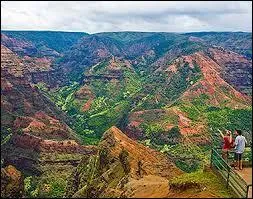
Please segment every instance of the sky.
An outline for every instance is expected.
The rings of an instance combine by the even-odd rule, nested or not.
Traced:
[[[86,1],[1,1],[1,30],[41,30],[64,31],[75,31],[91,33],[104,32],[128,31],[157,32],[185,32],[208,31],[239,31],[252,32],[252,1],[208,1],[145,1]]]

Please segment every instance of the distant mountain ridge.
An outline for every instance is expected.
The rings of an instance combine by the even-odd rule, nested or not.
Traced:
[[[184,35],[192,36],[197,37],[210,44],[224,47],[225,48],[243,55],[247,57],[248,59],[252,59],[252,33],[248,32],[193,32],[189,33],[185,33]]]
[[[19,51],[15,50],[17,46],[13,45],[14,44],[7,40],[9,39],[4,37],[1,38],[1,43],[15,52],[21,55],[27,55],[40,57],[44,55],[48,55],[45,53],[49,50],[54,51],[56,52],[52,55],[54,56],[58,56],[56,55],[60,54],[69,48],[69,46],[72,46],[77,40],[86,35],[88,35],[87,33],[77,32],[69,32],[47,31],[7,31],[3,30],[2,29],[1,34],[3,34],[11,39],[15,39],[17,44],[18,44],[18,42],[27,44],[30,48],[31,48],[30,53],[22,53],[22,51]],[[20,48],[24,47],[25,50],[25,46],[20,45]]]

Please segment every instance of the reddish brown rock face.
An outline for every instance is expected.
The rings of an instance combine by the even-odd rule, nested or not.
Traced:
[[[84,112],[89,110],[92,103],[95,97],[91,90],[89,86],[85,84],[85,85],[80,88],[75,94],[76,99],[81,101],[86,99],[87,100],[83,105],[82,103],[81,111],[83,111]]]
[[[47,47],[44,47],[44,49],[38,49],[34,43],[26,40],[13,37],[10,37],[5,34],[1,33],[1,43],[6,46],[14,52],[21,56],[30,56],[34,57],[39,55],[40,53],[40,56],[45,56],[53,58],[57,57],[61,56],[59,55],[61,54],[56,51]]]
[[[23,58],[19,57],[9,49],[1,44],[1,70],[4,74],[8,73],[7,74],[15,76],[18,80],[16,81],[20,82],[33,83],[43,82],[49,85],[50,86],[57,86],[57,81],[54,77],[55,72],[51,66],[53,60],[50,58],[46,57],[40,58],[25,56]]]
[[[38,58],[34,57],[24,56],[22,60],[27,67],[29,67],[28,69],[30,73],[33,72],[49,71],[52,70],[51,66],[53,59],[51,58],[46,57]]]
[[[83,160],[78,167],[84,170],[91,167],[94,168],[93,173],[88,173],[81,172],[78,168],[71,177],[68,183],[66,196],[72,197],[86,197],[93,196],[100,197],[104,196],[117,197],[146,197],[144,196],[164,197],[168,196],[169,188],[169,181],[167,180],[184,173],[176,167],[164,154],[144,146],[126,136],[126,135],[117,128],[113,126],[105,132],[99,145],[99,150],[96,156],[91,156],[90,159],[83,159]],[[86,179],[92,179],[92,184],[86,185]],[[99,185],[104,185],[99,190],[97,189]],[[76,182],[77,177],[80,181]],[[90,191],[90,186],[92,187],[92,191]]]
[[[184,138],[189,136],[191,141],[199,145],[204,145],[210,143],[210,138],[206,134],[207,130],[206,127],[207,126],[204,121],[196,124],[192,125],[193,121],[189,119],[187,114],[182,111],[178,108],[172,107],[166,110],[157,109],[133,112],[129,115],[128,120],[128,124],[124,130],[126,135],[135,140],[142,140],[146,138],[145,132],[141,129],[140,125],[145,123],[149,123],[158,124],[166,131],[170,131],[173,127],[178,126],[180,133]],[[166,137],[166,133],[160,135],[160,140],[169,141]],[[165,118],[169,116],[173,116],[174,120],[173,122]]]
[[[246,94],[249,94],[249,90],[251,90],[252,84],[252,60],[249,60],[244,57],[243,56],[231,51],[223,50],[225,49],[210,48],[209,51],[209,56],[217,63],[221,66],[219,71],[221,77],[228,83],[233,86],[236,90]]]
[[[11,38],[7,36],[6,35],[1,33],[1,40],[3,45],[7,46],[12,49],[18,52],[25,52],[25,54],[29,53],[30,50],[31,53],[36,51],[35,47],[33,46],[31,42],[27,42],[27,41],[20,40],[13,38]]]
[[[138,161],[142,161],[142,170],[145,175],[160,175],[166,178],[170,178],[177,175],[182,174],[182,171],[178,169],[175,165],[168,160],[165,155],[154,150],[146,147],[133,140],[128,137],[117,128],[112,126],[108,131],[106,131],[99,146],[100,148],[109,150],[109,160],[110,162],[110,157],[114,158],[119,156],[122,151],[123,150],[127,151],[129,155],[128,160],[129,160],[131,177],[138,178],[137,170],[138,172]]]
[[[69,129],[66,125],[61,123],[60,121],[49,116],[40,110],[39,112],[36,112],[33,116],[29,117],[18,117],[14,122],[14,128],[19,131],[40,137],[46,139],[56,139],[60,140],[72,138],[69,134]]]
[[[13,86],[9,81],[3,78],[1,78],[1,90],[5,92],[6,91],[7,92],[12,90]]]
[[[38,174],[41,172],[37,169],[39,162],[38,157],[42,154],[58,153],[80,155],[73,162],[79,162],[81,154],[87,154],[94,153],[94,149],[85,147],[79,144],[80,141],[66,123],[68,120],[67,116],[57,108],[56,108],[54,104],[42,95],[32,84],[33,82],[38,80],[43,81],[47,80],[47,70],[49,70],[50,59],[39,58],[35,60],[28,57],[21,59],[6,47],[2,46],[1,57],[1,111],[1,123],[6,128],[11,128],[13,136],[8,144],[4,146],[2,155],[3,155],[5,162],[12,164],[23,170]],[[68,162],[70,155],[62,161]]]
[[[38,152],[53,153],[64,153],[69,154],[73,153],[88,154],[92,154],[96,153],[96,149],[97,150],[95,146],[93,148],[89,146],[83,146],[79,144],[74,140],[61,140],[63,141],[47,140],[43,139],[40,137],[32,135],[28,133],[24,133],[21,135],[15,135],[12,140],[13,144],[14,144],[18,147],[20,147],[26,149],[31,149]]]
[[[91,103],[92,105],[93,99],[91,98],[83,105],[82,110],[84,112],[90,109]]]
[[[209,103],[215,106],[219,106],[225,99],[228,99],[228,103],[227,106],[234,108],[243,108],[249,106],[251,103],[251,98],[248,96],[240,92],[234,88],[227,82],[223,79],[222,74],[223,69],[224,71],[224,66],[220,65],[204,53],[202,52],[198,52],[191,55],[183,56],[177,59],[170,65],[168,67],[167,71],[170,71],[174,73],[177,71],[177,67],[182,67],[185,63],[189,63],[189,67],[193,67],[193,62],[197,64],[199,67],[203,76],[201,79],[194,84],[183,94],[182,99],[192,99],[201,94],[207,94],[210,98]],[[246,62],[250,68],[250,64],[245,58],[241,57],[237,59],[243,64]],[[225,61],[226,55],[224,59]]]
[[[6,46],[1,45],[1,72],[5,73],[4,74],[8,73],[16,77],[24,77],[25,71],[26,73],[26,68],[24,64],[23,64],[21,59],[16,56],[12,51],[5,47]]]
[[[52,111],[48,110],[52,108],[52,103],[50,104],[47,99],[46,99],[40,94],[38,90],[31,86],[31,80],[37,72],[33,73],[33,72],[39,70],[40,66],[29,65],[23,63],[22,59],[21,59],[9,49],[2,45],[1,46],[1,96],[3,107],[6,110],[7,114],[10,110],[18,112],[17,116],[18,115],[22,114],[30,116],[41,110],[45,111],[51,115]],[[54,107],[54,112],[57,109]],[[41,59],[45,61],[47,60]]]

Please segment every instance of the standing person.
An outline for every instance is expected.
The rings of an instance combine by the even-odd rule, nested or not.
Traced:
[[[235,158],[234,156],[235,160],[235,164],[234,167],[237,171],[236,167],[238,167],[241,171],[242,169],[242,155],[245,149],[245,145],[247,144],[246,138],[242,135],[242,131],[240,130],[235,130],[235,135],[237,136],[235,140]]]
[[[228,159],[228,153],[230,149],[231,151],[232,145],[232,135],[231,131],[227,130],[226,129],[226,134],[224,135],[218,128],[218,132],[219,131],[221,136],[223,139],[222,154],[222,158],[226,160]]]

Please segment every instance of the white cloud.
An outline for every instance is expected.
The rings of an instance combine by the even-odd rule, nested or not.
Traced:
[[[79,31],[91,33],[109,31],[153,31],[176,32],[205,31],[252,31],[252,2],[229,1],[206,2],[194,1],[190,2],[176,1],[146,1],[148,2],[141,1],[137,2],[129,1],[125,2],[107,1],[92,2],[70,1],[16,1],[1,1],[1,29],[22,30],[51,30],[74,31]]]

